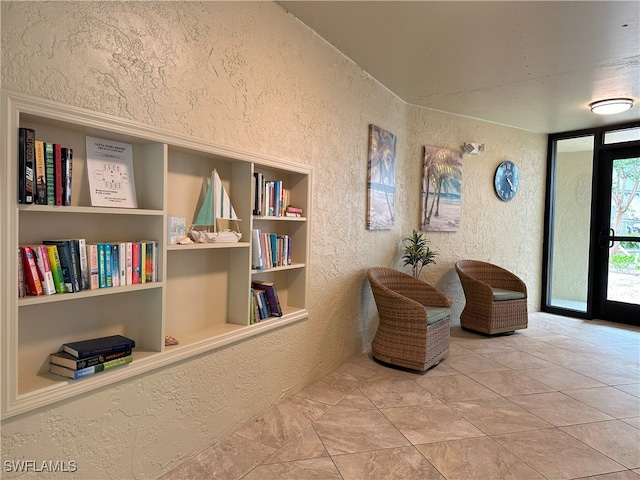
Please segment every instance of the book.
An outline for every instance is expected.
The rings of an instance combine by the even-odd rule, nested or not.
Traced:
[[[36,179],[35,188],[35,203],[43,205],[47,205],[47,195],[46,172],[44,152],[44,145],[42,141],[36,140],[35,143],[35,181]]]
[[[45,166],[46,186],[47,200],[46,204],[51,206],[55,205],[55,165],[54,148],[53,143],[43,142],[44,150]]]
[[[51,295],[56,293],[56,289],[50,264],[46,245],[33,245],[32,247],[36,255],[36,262],[39,276],[43,289],[45,295]]]
[[[78,244],[77,239],[60,239],[58,240],[44,240],[42,244],[49,245],[56,245],[58,248],[58,253],[65,283],[66,291],[70,293],[80,292],[80,272]]]
[[[98,256],[98,277],[99,283],[98,281],[99,288],[106,288],[107,284],[106,279],[106,268],[105,249],[105,245],[106,244],[102,243],[97,244]]]
[[[77,239],[78,243],[79,260],[80,272],[80,290],[90,290],[90,273],[88,260],[87,255],[87,247],[85,238]]]
[[[73,286],[75,290],[73,291],[81,291],[82,276],[81,263],[80,265],[81,260],[80,243],[78,239],[69,239],[64,241],[69,243],[70,251],[71,262],[72,276]]]
[[[54,186],[55,200],[55,205],[59,206],[63,205],[62,201],[63,193],[63,181],[62,160],[61,145],[56,143],[53,144],[54,158],[54,174],[55,182]]]
[[[112,245],[109,243],[104,243],[104,269],[105,283],[105,287],[109,288],[113,286],[112,269],[113,264],[112,263]]]
[[[20,298],[26,296],[26,292],[24,280],[24,270],[22,258],[22,247],[18,247],[18,297]]]
[[[140,240],[141,246],[141,252],[144,248],[144,281],[141,283],[157,282],[157,268],[158,246],[158,242],[154,240]]]
[[[255,323],[256,322],[256,318],[258,318],[258,313],[256,308],[256,304],[254,296],[254,290],[252,287],[250,290],[250,322],[249,320],[250,325]]]
[[[89,289],[93,290],[100,288],[99,267],[99,261],[98,244],[86,244],[86,252],[89,274]]]
[[[31,246],[22,246],[22,256],[24,275],[26,290],[27,295],[38,296],[43,295],[44,293],[37,269],[35,252]]]
[[[35,149],[35,129],[20,127],[19,130],[18,172],[19,176],[18,181],[18,202],[22,204],[30,204],[34,202],[34,171]]]
[[[93,338],[64,344],[62,350],[76,357],[81,359],[103,354],[108,354],[135,348],[135,340],[119,335],[105,336],[107,337]]]
[[[119,274],[120,285],[122,286],[127,285],[126,274],[127,253],[126,246],[126,242],[121,242],[118,244],[119,256],[119,262],[118,266]]]
[[[257,281],[253,281],[252,284],[253,288],[263,290],[265,293],[267,303],[271,316],[275,316],[279,317],[283,315],[283,313],[277,292],[275,284],[273,282]]]
[[[62,205],[67,206],[71,206],[72,202],[72,171],[73,153],[73,149],[65,147],[61,147],[62,176]]]
[[[69,369],[56,364],[50,364],[50,372],[59,375],[73,379],[77,379],[114,368],[123,365],[130,363],[133,359],[132,355],[130,355],[125,357],[119,358],[106,362],[78,370]]]
[[[264,269],[264,263],[262,253],[261,240],[262,238],[260,229],[252,229],[252,240],[251,244],[252,262],[252,269],[256,270],[260,270]]]
[[[132,355],[132,349],[128,349],[117,352],[98,355],[81,359],[76,358],[76,357],[64,351],[61,351],[50,354],[50,363],[58,365],[73,370],[80,370],[84,368],[90,367],[113,360]]]
[[[112,286],[115,287],[120,286],[120,276],[119,259],[120,255],[119,248],[120,243],[113,243],[110,245],[111,251],[111,270]]]
[[[133,163],[133,145],[86,136],[86,164],[88,175],[91,202],[92,206],[131,208],[137,208]]]
[[[56,245],[46,245],[51,269],[55,287],[56,291],[58,294],[67,292],[66,285],[64,280],[64,276],[59,256],[58,249]]]
[[[133,273],[132,258],[133,242],[125,242],[126,256],[126,285],[131,285],[133,282]]]
[[[141,283],[141,263],[140,265],[141,259],[140,254],[141,246],[139,242],[132,242],[132,284],[137,284]]]
[[[260,289],[254,288],[254,297],[257,303],[258,307],[258,315],[260,320],[267,318],[271,315],[266,301],[266,296],[264,291]]]

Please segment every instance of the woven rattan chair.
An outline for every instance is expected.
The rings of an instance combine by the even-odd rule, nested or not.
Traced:
[[[527,304],[527,289],[525,283],[513,273],[501,267],[489,263],[473,260],[461,260],[456,263],[455,267],[460,279],[466,299],[466,303],[461,316],[461,324],[462,328],[479,332],[490,335],[510,332],[528,327]]]
[[[415,370],[424,371],[436,364],[448,355],[450,338],[450,310],[451,300],[433,286],[409,275],[393,269],[378,267],[369,269],[367,273],[379,315],[379,326],[372,342],[372,356],[382,362]]]

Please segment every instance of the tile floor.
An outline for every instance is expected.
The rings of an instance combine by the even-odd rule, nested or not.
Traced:
[[[332,373],[252,421],[163,476],[163,480],[184,479],[276,480],[339,479],[349,480],[440,479],[561,479],[640,480],[640,328],[602,322],[571,319],[533,312],[528,329],[509,336],[488,338],[453,327],[449,357],[423,375],[382,366],[365,354],[353,358]]]

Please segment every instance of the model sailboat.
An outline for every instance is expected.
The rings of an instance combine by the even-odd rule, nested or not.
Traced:
[[[239,241],[243,235],[239,232],[228,229],[218,230],[217,223],[219,219],[234,221],[236,226],[237,231],[239,219],[236,214],[226,191],[223,186],[217,170],[214,169],[211,174],[203,203],[198,213],[195,221],[189,231],[189,236],[197,243],[234,243]]]

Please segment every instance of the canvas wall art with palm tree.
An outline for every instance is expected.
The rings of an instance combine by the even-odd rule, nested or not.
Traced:
[[[462,162],[462,153],[451,149],[429,146],[425,146],[423,161],[422,206],[421,231],[456,231],[460,228],[461,208]]]
[[[367,196],[368,200],[367,217],[367,230],[380,230],[391,229],[394,224],[395,192],[395,175],[396,139],[395,135],[374,125],[369,125],[369,148]]]

